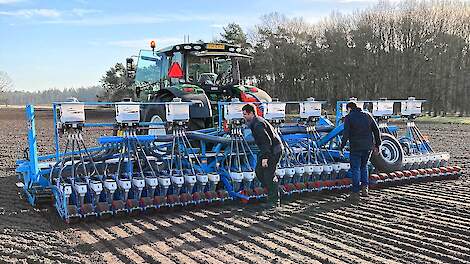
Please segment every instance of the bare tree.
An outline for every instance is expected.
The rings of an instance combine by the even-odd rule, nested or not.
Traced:
[[[396,3],[384,0],[373,7],[346,15],[335,13],[317,24],[309,24],[297,18],[288,18],[277,12],[263,16],[260,23],[249,36],[253,52],[254,61],[251,73],[260,81],[259,85],[273,96],[283,99],[300,99],[312,96],[331,101],[348,98],[352,96],[371,99],[383,97],[400,98],[411,96],[428,99],[427,109],[436,115],[450,113],[469,114],[470,108],[468,101],[470,89],[470,1],[424,0],[406,0]]]
[[[11,90],[13,86],[13,82],[12,80],[6,72],[0,71],[0,103],[5,105],[6,107],[8,104],[8,99],[5,94],[7,91]]]
[[[13,82],[12,80],[6,72],[0,71],[0,92],[5,92],[10,90],[13,86]]]

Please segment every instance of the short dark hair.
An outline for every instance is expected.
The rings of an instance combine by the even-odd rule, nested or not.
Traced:
[[[245,111],[249,113],[256,113],[255,110],[255,106],[252,104],[247,104],[242,107],[242,111]]]
[[[356,109],[357,107],[356,103],[354,102],[348,102],[346,105],[346,109]]]

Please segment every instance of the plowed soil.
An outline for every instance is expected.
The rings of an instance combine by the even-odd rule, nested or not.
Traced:
[[[452,163],[464,166],[464,176],[457,180],[431,182],[373,190],[370,197],[357,202],[351,202],[347,194],[337,193],[309,195],[285,201],[278,211],[263,211],[252,205],[243,206],[238,204],[174,210],[124,218],[118,218],[68,225],[63,224],[57,216],[53,208],[34,209],[17,195],[15,168],[15,160],[20,157],[27,142],[26,126],[23,111],[1,109],[0,117],[0,262],[116,263],[196,263],[265,263],[269,262],[296,263],[462,263],[470,261],[470,182],[469,178],[470,162],[470,125],[418,124],[424,133],[428,135],[436,151],[451,151]],[[43,151],[52,151],[52,117],[44,112],[37,112],[39,148]],[[96,114],[86,117],[92,119],[100,115]]]

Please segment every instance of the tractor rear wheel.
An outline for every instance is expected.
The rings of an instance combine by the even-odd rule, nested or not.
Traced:
[[[166,111],[164,105],[149,105],[147,109],[143,112],[143,119],[147,122],[166,122]],[[197,130],[205,128],[205,120],[198,118],[190,118],[188,125],[188,130]],[[153,102],[171,102],[175,97],[172,93],[165,93],[155,98]],[[155,125],[150,127],[148,134],[160,135],[164,132],[166,132],[165,125]]]

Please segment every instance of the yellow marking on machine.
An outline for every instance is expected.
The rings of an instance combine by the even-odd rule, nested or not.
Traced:
[[[208,49],[216,49],[220,50],[221,49],[225,49],[225,45],[224,44],[208,43],[206,47]]]

